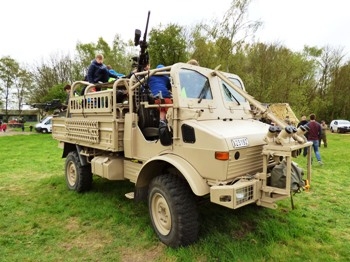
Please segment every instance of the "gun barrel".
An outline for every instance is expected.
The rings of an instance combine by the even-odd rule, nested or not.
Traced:
[[[149,26],[150,11],[148,11],[148,14],[144,36],[142,41],[139,41],[140,47],[140,52],[138,60],[137,71],[138,72],[142,72],[149,62],[149,58],[147,50],[146,52],[148,46],[146,38],[147,38],[148,24]],[[136,38],[136,34],[138,33],[137,29],[135,32],[135,41],[137,40]]]
[[[36,103],[32,104],[33,109],[34,108],[43,109],[46,111],[57,109],[61,109],[63,106],[60,101],[59,99],[54,99],[51,101],[49,101],[45,103]]]
[[[144,36],[143,41],[147,41],[146,40],[148,29],[148,27],[150,15],[150,11],[148,11],[148,15],[146,25]]]

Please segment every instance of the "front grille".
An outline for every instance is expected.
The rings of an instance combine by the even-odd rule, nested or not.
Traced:
[[[262,170],[263,166],[263,157],[262,153],[263,145],[248,148],[244,148],[236,150],[230,151],[230,160],[229,164],[228,169],[227,179],[230,179],[244,175],[250,174],[254,174],[257,172]]]

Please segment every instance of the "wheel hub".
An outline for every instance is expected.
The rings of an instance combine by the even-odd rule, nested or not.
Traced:
[[[171,219],[169,207],[165,199],[161,194],[158,193],[153,196],[152,207],[153,205],[153,214],[154,222],[157,228],[161,234],[165,235],[169,234],[169,233],[171,229]]]
[[[75,163],[70,162],[67,168],[67,178],[70,185],[74,185],[76,183],[77,175],[76,168],[74,164]]]

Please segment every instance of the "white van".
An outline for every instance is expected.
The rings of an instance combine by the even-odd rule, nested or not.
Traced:
[[[50,116],[47,116],[38,123],[35,125],[35,129],[37,132],[46,133],[51,133],[52,131],[52,115],[48,115]]]

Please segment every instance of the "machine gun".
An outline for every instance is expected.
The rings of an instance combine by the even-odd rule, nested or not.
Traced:
[[[149,63],[149,55],[147,50],[148,44],[146,39],[147,35],[149,20],[150,15],[150,11],[148,11],[148,15],[146,25],[145,32],[143,38],[143,40],[140,40],[141,34],[141,30],[137,29],[135,31],[134,43],[136,47],[137,46],[140,45],[141,50],[140,51],[139,57],[133,57],[132,60],[136,63],[137,61],[137,72],[141,72]]]
[[[144,39],[140,40],[141,36],[141,30],[137,29],[135,31],[134,43],[136,47],[137,46],[140,45],[140,51],[139,56],[136,56],[132,58],[133,63],[132,67],[137,67],[137,72],[141,72],[145,70],[146,66],[149,65],[149,55],[147,50],[148,46],[147,39],[146,41],[147,35],[150,15],[150,11],[148,11],[146,26],[143,38]],[[139,76],[136,76],[136,80],[139,81],[142,86],[144,88],[140,88],[136,90],[135,95],[135,103],[134,112],[138,112],[140,108],[140,102],[143,101],[149,101],[151,94],[150,89],[149,91],[148,81],[144,81],[142,84],[141,83],[141,80]],[[135,73],[136,72],[132,72],[130,76]]]
[[[64,104],[63,106],[59,99],[52,99],[54,100],[44,103],[35,103],[31,105],[34,108],[36,108],[44,110],[46,112],[50,111],[51,110],[59,109],[60,110],[65,109],[65,108]]]

